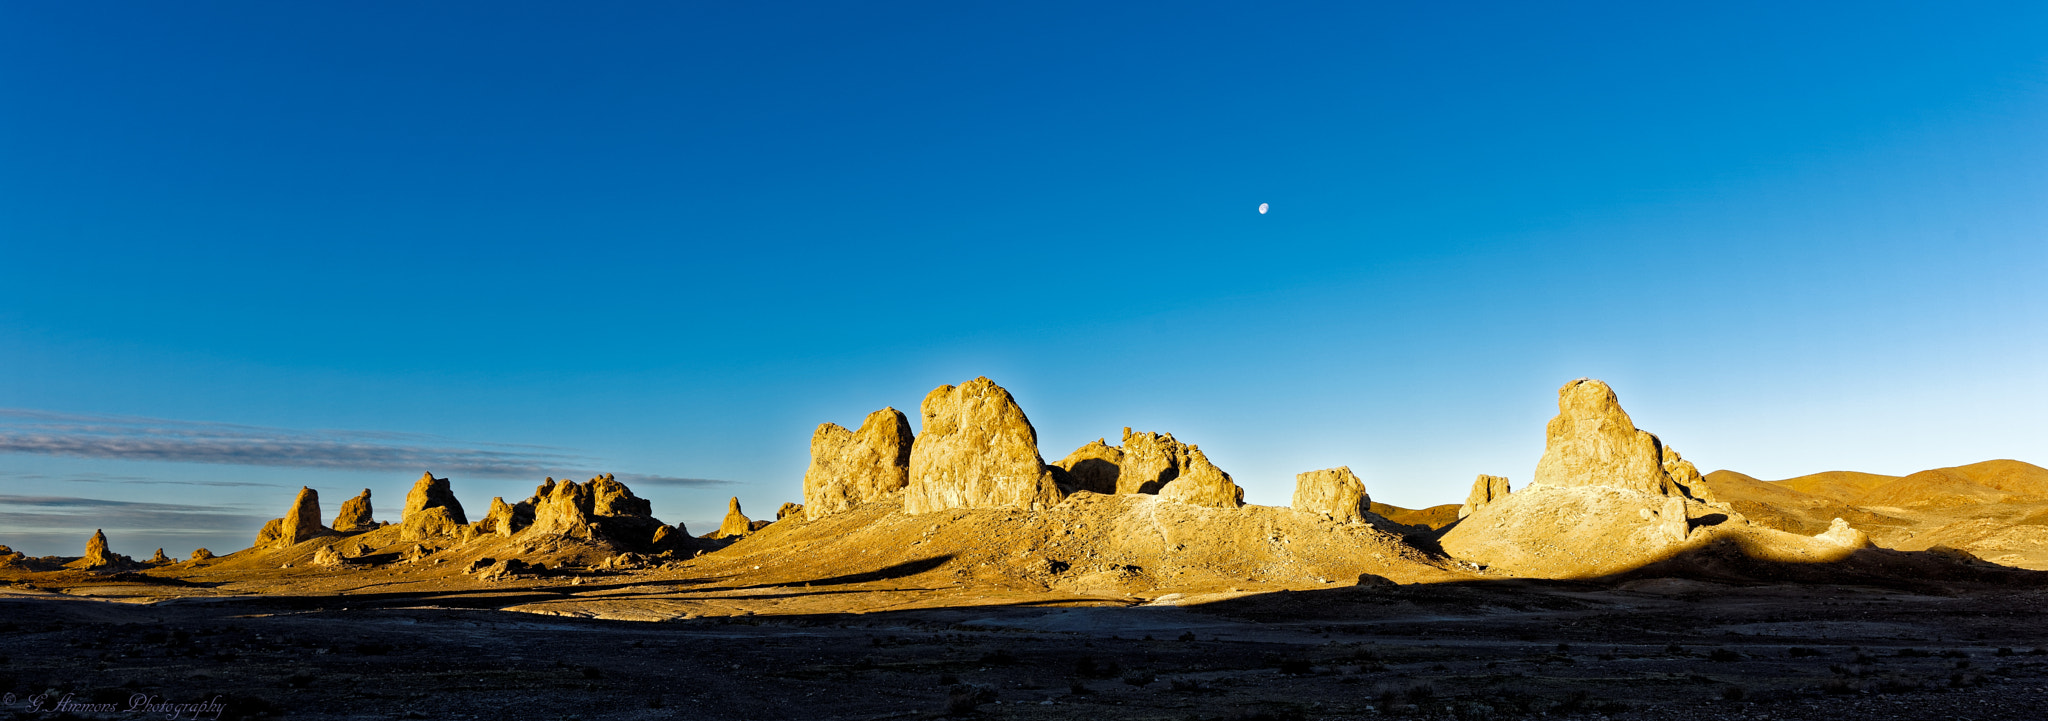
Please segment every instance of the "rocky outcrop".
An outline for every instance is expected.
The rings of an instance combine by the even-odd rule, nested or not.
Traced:
[[[343,502],[333,523],[333,530],[340,532],[353,532],[374,530],[381,526],[372,518],[371,490],[366,488],[359,495]]]
[[[549,477],[536,491],[530,502],[534,506],[533,523],[525,531],[537,535],[550,535],[593,540],[600,534],[595,520],[595,494],[591,484],[579,484],[573,481],[556,481]]]
[[[1505,497],[1511,493],[1509,481],[1506,477],[1494,476],[1481,474],[1477,477],[1467,499],[1458,511],[1458,518],[1463,519],[1487,504]]]
[[[1187,468],[1178,478],[1166,484],[1159,494],[1162,499],[1195,505],[1222,508],[1240,508],[1243,504],[1243,489],[1235,484],[1228,474],[1213,465],[1199,449],[1190,446],[1191,452]]]
[[[734,496],[729,502],[729,508],[718,530],[713,534],[713,538],[724,538],[743,537],[753,532],[753,522],[742,513],[740,502]]]
[[[909,465],[909,480],[904,492],[904,512],[914,514],[957,508],[1043,508],[1056,504],[1064,497],[1038,451],[1035,429],[1010,394],[984,376],[958,386],[940,386],[927,395],[921,404],[922,434],[914,440]]]
[[[345,560],[332,544],[318,549],[312,557],[311,562],[314,566],[331,567],[344,566]]]
[[[909,469],[914,437],[907,419],[903,413],[891,407],[869,413],[857,430],[850,431],[834,423],[822,423],[816,430],[811,441],[811,460],[803,479],[803,506],[807,518],[815,519],[898,493],[909,483]]]
[[[804,505],[791,502],[785,502],[777,511],[775,520],[779,521],[791,516],[804,514]]]
[[[591,512],[597,516],[616,517],[644,517],[651,516],[651,503],[638,497],[625,485],[615,480],[612,474],[606,473],[593,478],[587,482],[592,498]]]
[[[406,541],[417,541],[435,538],[463,538],[467,527],[455,514],[460,510],[442,506],[434,506],[406,514],[400,528],[400,539]]]
[[[1815,536],[1815,538],[1836,545],[1852,549],[1870,548],[1873,544],[1866,533],[1851,526],[1842,518],[1834,518],[1828,530]]]
[[[1297,510],[1323,515],[1339,522],[1363,522],[1370,508],[1371,501],[1364,483],[1346,466],[1297,474],[1297,483],[1290,506]]]
[[[321,513],[317,491],[303,486],[295,499],[293,506],[282,520],[279,529],[278,547],[286,547],[308,540],[330,534],[329,530],[320,523]]]
[[[480,533],[502,536],[511,536],[532,524],[535,515],[533,506],[526,501],[516,505],[508,504],[500,497],[494,497],[491,505],[484,519],[478,522],[477,529]]]
[[[1597,380],[1581,379],[1565,384],[1559,391],[1559,413],[1546,427],[1546,447],[1536,469],[1531,486],[1572,487],[1597,486],[1664,495],[1679,495],[1683,493],[1665,470],[1663,445],[1654,435],[1636,428],[1607,384]]]
[[[148,563],[159,565],[174,563],[176,561],[168,557],[165,553],[163,548],[158,548]]]
[[[448,479],[433,477],[431,473],[425,473],[415,484],[408,494],[401,514],[401,523],[406,523],[416,514],[432,508],[446,508],[445,517],[459,525],[465,525],[469,523],[459,501],[452,492]]]
[[[89,569],[106,568],[118,566],[123,559],[110,551],[107,539],[102,530],[96,529],[95,533],[87,542],[84,556],[76,563],[80,567]]]
[[[197,562],[198,561],[212,560],[215,556],[209,549],[202,547],[194,550],[191,555],[191,561]]]
[[[1085,444],[1054,464],[1064,471],[1067,492],[1087,491],[1104,494],[1116,494],[1124,456],[1122,448],[1107,444],[1105,439],[1098,439]]]
[[[1115,492],[1121,494],[1145,493],[1156,494],[1186,471],[1191,464],[1192,447],[1176,440],[1171,434],[1154,432],[1136,433],[1126,426],[1123,431],[1118,477]]]
[[[1666,474],[1685,496],[1710,504],[1717,500],[1712,493],[1711,489],[1697,469],[1690,461],[1685,461],[1674,448],[1666,445],[1662,448],[1662,466]]]

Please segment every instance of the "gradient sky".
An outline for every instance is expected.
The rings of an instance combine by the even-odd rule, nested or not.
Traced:
[[[986,375],[1012,390],[1034,422],[1047,460],[1128,425],[1197,443],[1260,504],[1286,504],[1295,472],[1349,464],[1379,500],[1415,507],[1459,500],[1479,472],[1529,479],[1560,384],[1583,375],[1609,380],[1636,421],[1700,464],[1773,479],[1838,468],[1894,474],[2001,457],[2048,463],[2048,6],[2038,3],[1447,4],[657,3],[11,3],[0,4],[0,409],[0,542],[34,554],[79,554],[89,529],[106,526],[119,553],[239,549],[306,484],[321,491],[327,513],[365,486],[388,521],[421,470],[449,476],[466,506],[526,496],[541,477],[613,473],[700,534],[735,494],[757,518],[798,497],[812,428],[892,405],[911,414],[930,388]]]

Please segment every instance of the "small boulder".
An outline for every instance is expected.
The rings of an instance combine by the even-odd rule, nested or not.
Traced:
[[[1872,547],[1872,543],[1866,533],[1849,525],[1844,519],[1837,517],[1832,522],[1828,530],[1815,536],[1815,538],[1832,544],[1852,549],[1862,549]]]
[[[1314,471],[1297,474],[1297,484],[1291,504],[1293,509],[1323,515],[1339,522],[1363,522],[1370,508],[1370,498],[1362,481],[1346,466]]]
[[[359,495],[348,500],[343,503],[333,523],[333,530],[340,532],[353,532],[373,530],[381,526],[372,518],[371,489],[364,488]]]
[[[475,574],[479,580],[490,581],[498,581],[533,575],[542,570],[542,566],[529,564],[521,559],[512,558],[500,560],[479,559],[492,562],[479,568],[473,563],[471,573]]]
[[[779,521],[794,515],[799,515],[804,513],[804,505],[791,502],[785,502],[777,511],[775,520]]]
[[[1477,478],[1466,500],[1459,510],[1458,518],[1462,519],[1469,516],[1487,504],[1505,497],[1511,493],[1510,481],[1505,477],[1480,474]]]
[[[215,556],[209,549],[203,547],[195,549],[192,553],[190,560],[195,562],[199,561],[212,560]]]
[[[332,545],[320,547],[314,554],[311,561],[314,566],[329,567],[335,567],[343,565],[345,561],[338,550]]]

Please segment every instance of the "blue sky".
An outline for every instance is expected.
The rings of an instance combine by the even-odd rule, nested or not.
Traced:
[[[0,7],[0,409],[0,541],[33,553],[78,553],[83,530],[106,524],[118,552],[239,548],[305,484],[321,489],[327,510],[367,486],[388,518],[422,469],[451,476],[465,504],[526,495],[541,475],[620,474],[668,521],[713,522],[734,494],[758,517],[798,495],[811,429],[889,405],[911,412],[930,388],[987,374],[1021,399],[1049,460],[1127,425],[1198,443],[1260,503],[1286,504],[1295,472],[1350,464],[1379,499],[1411,507],[1460,500],[1475,473],[1529,478],[1559,384],[1582,375],[1609,380],[1638,421],[1701,464],[1774,479],[1834,468],[1896,473],[2003,457],[2048,464],[2048,290],[2048,8],[2031,2],[1942,6],[1861,2],[1694,7],[1308,4],[748,4],[594,8],[551,4],[10,3]]]

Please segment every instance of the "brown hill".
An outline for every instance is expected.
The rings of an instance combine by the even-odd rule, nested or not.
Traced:
[[[1458,520],[1460,504],[1445,504],[1419,509],[1409,509],[1373,501],[1370,505],[1370,511],[1393,522],[1405,525],[1426,527],[1433,530],[1438,530]]]
[[[1826,531],[1834,518],[1841,518],[1864,530],[1881,542],[1887,537],[1888,530],[1912,525],[1912,521],[1866,510],[1823,496],[1805,493],[1778,482],[1762,481],[1734,471],[1718,470],[1705,475],[1706,483],[1716,496],[1754,523],[1779,530],[1804,535],[1811,535]]]
[[[1899,479],[1900,477],[1848,471],[1828,471],[1772,482],[1799,492],[1831,499],[1843,503],[1852,503],[1858,497],[1876,488]]]

